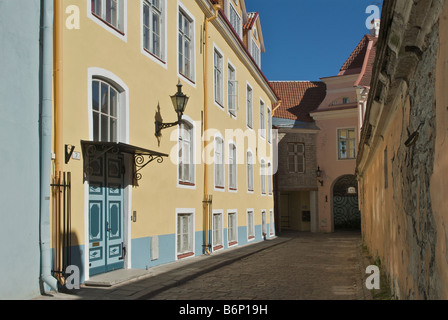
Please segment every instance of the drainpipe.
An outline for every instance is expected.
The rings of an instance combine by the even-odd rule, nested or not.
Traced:
[[[40,278],[42,294],[45,289],[43,284],[47,284],[53,290],[58,291],[58,282],[51,274],[51,248],[50,243],[51,239],[50,218],[50,192],[51,170],[51,142],[52,120],[52,87],[53,81],[52,77],[53,67],[53,27],[54,9],[52,1],[42,0],[41,5],[43,13],[42,42],[42,72],[41,76],[42,90],[40,120],[40,180],[40,239],[41,261],[41,274]]]
[[[204,57],[204,64],[203,69],[204,77],[204,135],[207,131],[208,127],[208,79],[207,75],[208,57],[208,23],[218,18],[220,8],[222,7],[218,4],[213,5],[214,12],[214,16],[205,19],[204,28],[204,51],[203,49]],[[212,200],[211,196],[208,193],[208,169],[209,165],[204,164],[204,192],[203,209],[204,219],[205,241],[205,251],[207,255],[211,255],[209,248],[209,226],[210,222],[209,219],[211,210]],[[203,150],[205,150],[205,136],[203,142]]]
[[[54,176],[57,182],[59,177],[63,170],[63,162],[65,158],[65,154],[63,144],[63,110],[62,106],[63,86],[63,81],[62,72],[63,66],[62,62],[63,44],[63,21],[64,12],[61,0],[54,0],[54,61],[54,115],[55,119],[54,124],[54,151],[55,155],[54,166]],[[62,270],[63,266],[63,246],[62,241],[61,218],[59,209],[60,204],[56,203],[57,208],[54,208],[55,220],[55,236],[55,270],[59,272],[55,274],[61,285],[65,285],[64,270]]]

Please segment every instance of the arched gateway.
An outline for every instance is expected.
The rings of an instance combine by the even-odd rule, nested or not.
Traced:
[[[334,230],[341,230],[346,229],[353,230],[360,230],[361,226],[361,217],[358,202],[358,184],[355,175],[345,175],[337,179],[333,187],[333,210]]]

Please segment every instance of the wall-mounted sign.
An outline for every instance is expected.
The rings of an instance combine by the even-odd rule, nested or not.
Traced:
[[[348,194],[357,194],[356,188],[354,187],[349,187],[348,190]]]

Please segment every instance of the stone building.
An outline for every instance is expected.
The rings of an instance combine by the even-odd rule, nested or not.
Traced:
[[[371,254],[379,259],[390,281],[393,294],[399,299],[448,299],[448,212],[446,204],[448,181],[446,177],[448,166],[446,146],[448,121],[447,107],[448,103],[448,32],[448,2],[441,0],[395,1],[385,0],[383,8],[381,26],[377,47],[377,53],[360,141],[357,168],[359,181],[363,239]]]
[[[317,169],[316,152],[316,137],[319,130],[308,113],[317,108],[324,98],[326,93],[326,86],[323,82],[295,81],[285,81],[283,82],[270,82],[272,86],[279,96],[282,102],[274,111],[273,126],[278,129],[278,152],[279,158],[277,174],[275,176],[275,187],[276,210],[280,229],[306,231],[317,231],[317,189],[316,173]]]
[[[360,229],[360,216],[358,202],[358,185],[355,174],[360,123],[363,119],[366,101],[368,96],[374,58],[376,53],[377,30],[372,27],[372,32],[364,36],[335,76],[321,78],[319,82],[270,82],[281,100],[281,105],[274,109],[273,125],[278,129],[278,150],[279,166],[276,176],[276,209],[279,214],[282,228],[304,231],[321,232],[332,232],[339,228]]]

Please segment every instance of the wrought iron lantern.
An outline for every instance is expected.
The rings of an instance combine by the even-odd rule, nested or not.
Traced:
[[[155,135],[158,137],[162,136],[161,135],[161,130],[175,126],[179,124],[186,109],[187,104],[189,100],[189,97],[182,92],[182,85],[180,81],[177,85],[178,90],[177,91],[175,95],[171,96],[171,98],[173,105],[175,111],[178,117],[178,121],[173,123],[163,123],[159,121],[155,121]]]
[[[318,179],[320,178],[322,177],[322,172],[320,168],[320,166],[318,166],[318,168],[316,172],[316,177],[317,175],[318,181],[321,185],[322,187],[324,183],[323,179]]]

